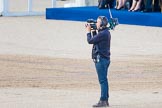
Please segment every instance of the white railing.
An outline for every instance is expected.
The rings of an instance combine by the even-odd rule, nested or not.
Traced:
[[[35,0],[26,0],[28,1],[27,4],[28,5],[26,11],[21,12],[23,11],[21,10],[17,12],[10,11],[10,8],[11,0],[0,0],[0,15],[5,16],[26,16],[41,15],[45,15],[45,8],[44,11],[34,11],[33,8],[33,1]],[[64,4],[64,7],[71,7],[84,6],[88,6],[93,5],[97,3],[97,0],[74,0],[74,2],[70,2],[70,0],[69,1],[69,3],[65,2],[68,4]],[[48,2],[50,1],[51,3],[50,7],[52,7],[50,8],[56,7],[56,2],[57,0],[49,0]],[[12,0],[13,3],[14,0]]]
[[[32,1],[34,0],[28,0],[28,10],[24,12],[10,12],[9,9],[9,0],[0,0],[0,14],[3,16],[26,16],[41,15],[45,15],[45,12],[32,11],[34,10],[32,9],[33,7]],[[51,7],[56,7],[56,0],[51,0]]]

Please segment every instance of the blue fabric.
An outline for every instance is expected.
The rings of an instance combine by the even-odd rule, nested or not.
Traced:
[[[98,78],[100,85],[101,91],[101,95],[100,100],[104,101],[107,100],[108,100],[109,96],[109,86],[107,76],[108,72],[108,68],[110,64],[110,60],[108,60],[104,58],[100,57],[99,62],[96,62],[95,65],[98,77]]]
[[[97,19],[97,17],[101,15],[106,16],[109,18],[110,18],[110,16],[108,10],[109,9],[98,9],[97,7],[93,6],[91,7],[80,7],[62,8],[47,8],[46,11],[46,19],[63,20],[80,21],[84,21],[84,22],[88,19],[92,18],[93,19]],[[152,13],[133,12],[129,12],[126,10],[119,10],[111,9],[111,10],[113,17],[114,18],[118,18],[120,24],[140,25],[145,26],[149,26],[162,27],[162,13],[159,12],[159,13],[152,12]]]

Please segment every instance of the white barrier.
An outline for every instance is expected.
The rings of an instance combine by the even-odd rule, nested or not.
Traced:
[[[9,9],[10,4],[11,0],[0,0],[0,15],[5,16],[26,16],[41,15],[45,15],[45,12],[37,11],[33,11],[33,0],[28,0],[27,5],[28,5],[28,9],[26,11],[20,12],[11,12]],[[70,7],[85,6],[92,6],[97,4],[97,0],[75,0],[75,2],[73,3],[69,3],[64,5],[64,7]],[[58,0],[51,0],[51,7],[56,7],[56,1]]]
[[[4,1],[0,0],[0,15],[2,15],[3,9],[3,2]]]
[[[10,12],[9,7],[10,0],[0,0],[0,14],[3,16],[26,16],[41,15],[45,15],[45,12],[41,12],[35,11],[32,10],[33,7],[32,2],[34,0],[28,0],[28,10],[24,12]],[[55,7],[56,5],[56,0],[51,0],[51,7]]]

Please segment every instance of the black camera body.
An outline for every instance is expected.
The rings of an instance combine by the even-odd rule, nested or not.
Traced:
[[[110,18],[108,22],[108,29],[111,30],[115,30],[113,29],[117,26],[116,25],[120,24],[118,23],[118,19],[116,18]],[[87,23],[90,24],[91,28],[91,30],[97,30],[97,26],[96,25],[97,21],[93,19],[89,19],[88,18]]]
[[[96,30],[97,28],[96,24],[97,22],[97,21],[93,19],[89,19],[88,18],[87,23],[90,24],[91,28],[91,30]]]

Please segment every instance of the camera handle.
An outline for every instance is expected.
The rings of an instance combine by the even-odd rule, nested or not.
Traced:
[[[112,15],[109,4],[108,5],[108,6],[110,18],[113,18]]]

